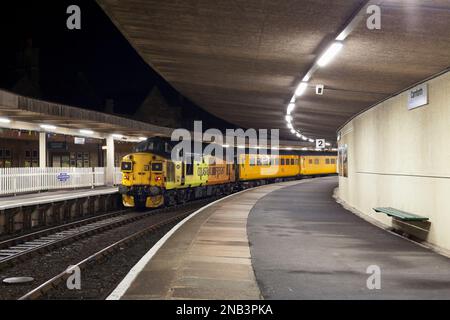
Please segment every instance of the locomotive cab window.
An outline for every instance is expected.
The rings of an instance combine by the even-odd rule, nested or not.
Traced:
[[[152,163],[152,171],[155,172],[159,172],[163,171],[163,164],[161,163],[156,162],[158,163]]]
[[[122,162],[121,165],[121,170],[124,171],[132,171],[133,168],[132,163],[133,162]]]

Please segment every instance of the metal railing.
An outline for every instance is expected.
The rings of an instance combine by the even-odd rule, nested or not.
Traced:
[[[0,168],[0,195],[4,195],[51,190],[77,188],[96,187],[105,185],[105,168],[98,167],[96,168]],[[115,184],[120,184],[121,176],[120,168],[115,168],[113,180]]]

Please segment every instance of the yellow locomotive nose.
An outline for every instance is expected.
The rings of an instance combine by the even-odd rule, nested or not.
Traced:
[[[149,153],[135,153],[124,158],[121,164],[122,176],[122,183],[119,187],[119,191],[122,195],[123,203],[125,207],[146,208],[154,208],[163,205],[163,193],[162,189],[164,186],[164,174],[163,169],[164,167],[162,159],[158,159],[156,155]]]

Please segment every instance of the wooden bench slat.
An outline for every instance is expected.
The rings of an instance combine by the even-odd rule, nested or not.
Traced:
[[[374,208],[373,210],[379,213],[383,213],[391,217],[399,218],[400,219],[406,221],[427,221],[430,219],[429,218],[413,214],[399,210],[389,207],[380,207],[378,208]]]

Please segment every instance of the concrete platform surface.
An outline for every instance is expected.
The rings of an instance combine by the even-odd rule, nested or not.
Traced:
[[[176,231],[148,261],[141,261],[134,269],[141,263],[144,269],[132,270],[138,276],[125,279],[112,294],[108,299],[260,299],[261,295],[253,273],[246,227],[248,214],[257,201],[269,193],[284,187],[302,183],[299,181],[269,185],[235,194],[204,209],[191,218]]]
[[[92,196],[112,194],[119,192],[117,187],[101,187],[93,189],[82,189],[54,191],[26,194],[15,196],[4,197],[0,197],[0,210],[12,209],[13,208],[30,206],[34,205],[45,204],[62,201],[70,200]]]
[[[337,187],[338,182],[336,177],[318,179],[274,191],[258,201],[250,213],[248,224],[248,234],[251,245],[252,262],[258,284],[264,298],[271,299],[450,299],[450,259],[375,226],[341,207],[332,197],[333,190]],[[369,290],[367,286],[368,279],[379,267],[381,289]],[[376,285],[376,280],[372,277],[369,282],[370,286]]]

